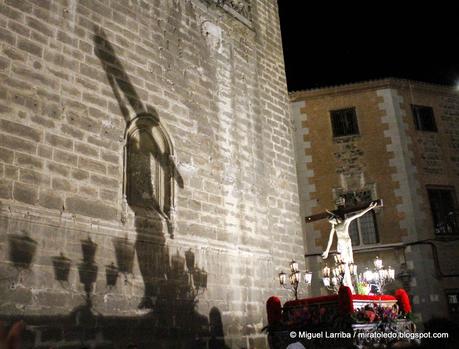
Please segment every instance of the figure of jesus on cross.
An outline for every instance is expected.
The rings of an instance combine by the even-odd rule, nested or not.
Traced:
[[[328,221],[331,225],[331,229],[329,235],[328,245],[322,255],[323,260],[328,258],[334,235],[336,234],[337,244],[337,251],[340,255],[340,259],[344,265],[344,271],[343,284],[351,289],[352,293],[354,293],[349,265],[354,262],[353,256],[352,241],[349,232],[350,224],[356,219],[361,217],[371,210],[378,206],[382,206],[382,199],[370,202],[369,206],[348,208],[347,210],[339,209],[332,212],[327,210],[326,212],[317,214],[313,216],[306,217],[306,222],[310,222],[325,218],[328,218]],[[350,215],[350,214],[357,211],[360,212]]]
[[[344,264],[344,270],[343,285],[348,286],[351,290],[354,293],[349,266],[352,263],[354,263],[353,256],[352,242],[349,233],[349,226],[354,220],[364,215],[377,206],[377,202],[371,202],[369,206],[364,210],[351,216],[346,217],[345,219],[331,212],[328,221],[331,225],[328,243],[326,249],[322,255],[323,259],[327,259],[333,241],[333,237],[336,233],[337,243],[337,251],[340,255],[341,259]]]

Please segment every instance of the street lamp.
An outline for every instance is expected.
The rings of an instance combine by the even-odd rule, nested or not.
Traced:
[[[298,289],[300,284],[302,280],[301,275],[297,261],[292,260],[290,264],[290,269],[291,273],[288,276],[290,285],[287,284],[287,274],[282,271],[278,274],[280,285],[285,288],[291,290],[294,294],[295,300],[299,299],[298,298]],[[311,286],[312,276],[312,272],[306,270],[303,275],[303,283],[307,286]]]

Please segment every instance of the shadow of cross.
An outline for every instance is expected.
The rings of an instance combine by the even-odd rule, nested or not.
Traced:
[[[109,42],[103,29],[95,25],[94,32],[95,53],[100,61],[119,106],[126,125],[125,136],[125,182],[123,190],[127,203],[135,215],[136,240],[135,245],[139,266],[145,286],[145,295],[139,307],[150,308],[154,305],[152,299],[158,295],[160,282],[164,275],[166,246],[163,231],[162,220],[166,220],[169,233],[173,238],[174,220],[174,180],[180,188],[184,187],[183,180],[178,171],[174,162],[172,144],[167,133],[161,124],[158,114],[153,107],[144,104],[116,55],[113,45]]]
[[[126,123],[126,129],[132,121],[127,107],[123,101],[122,94],[128,102],[136,115],[150,114],[159,125],[160,121],[157,112],[149,105],[145,105],[141,100],[117,56],[111,43],[109,42],[103,29],[97,26],[94,28],[95,36],[94,34],[95,53],[101,62],[116,99],[117,99],[120,109]],[[174,166],[174,177],[180,188],[184,188],[183,180],[174,163],[171,164]]]
[[[148,115],[155,122],[154,126],[159,125],[160,121],[157,113],[153,107],[144,104],[136,91],[116,54],[112,45],[108,40],[103,29],[95,25],[94,31],[95,31],[94,39],[95,49],[95,53],[101,62],[115,97],[117,101],[126,124],[126,131],[136,118],[131,117],[125,101],[127,101],[133,110],[136,117]],[[167,159],[167,161],[163,161],[164,154],[157,152],[150,152],[156,158],[162,167],[168,166],[172,166],[172,176],[181,189],[184,187],[183,179],[180,174],[173,159]],[[152,194],[151,198],[154,208],[160,211],[160,207]],[[159,149],[158,144],[153,148]],[[156,140],[150,139],[154,142]]]

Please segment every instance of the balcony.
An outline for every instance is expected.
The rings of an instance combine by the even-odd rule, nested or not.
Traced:
[[[252,21],[251,4],[251,0],[210,0],[218,6],[222,8],[227,12],[252,29]]]
[[[437,236],[450,235],[459,234],[459,228],[457,222],[458,210],[453,211],[455,212],[452,211],[445,215],[442,220],[437,220],[439,221],[434,224],[434,229],[436,237]]]

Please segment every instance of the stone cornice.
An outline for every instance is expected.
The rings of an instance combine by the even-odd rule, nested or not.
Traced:
[[[315,98],[338,94],[354,93],[369,90],[374,90],[384,88],[415,89],[433,93],[458,95],[458,91],[452,86],[434,84],[417,81],[393,78],[387,78],[383,79],[380,79],[333,86],[296,91],[289,93],[290,102],[292,102],[308,98]]]

